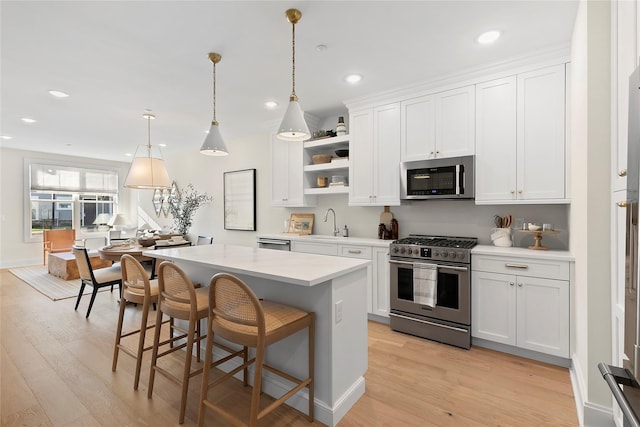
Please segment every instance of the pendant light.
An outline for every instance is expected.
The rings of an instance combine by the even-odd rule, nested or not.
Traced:
[[[159,147],[152,147],[150,140],[150,121],[156,117],[148,111],[142,116],[147,119],[148,125],[148,142],[146,146],[138,146],[125,181],[124,186],[128,188],[144,189],[171,188],[172,184],[166,169]]]
[[[290,102],[284,117],[279,128],[277,136],[279,139],[289,141],[303,141],[309,139],[311,134],[304,118],[304,115],[300,107],[295,91],[295,24],[300,20],[302,13],[296,9],[289,9],[285,13],[288,21],[292,24],[292,92],[290,96]]]
[[[228,151],[221,135],[219,128],[219,124],[216,117],[216,65],[221,59],[221,55],[217,53],[209,53],[209,58],[213,65],[213,118],[209,132],[200,150],[202,154],[213,156],[224,156],[228,155]]]

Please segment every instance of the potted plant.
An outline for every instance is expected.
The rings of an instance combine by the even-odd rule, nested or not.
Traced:
[[[181,190],[181,195],[178,200],[172,200],[169,204],[171,213],[174,219],[174,227],[176,231],[186,237],[191,226],[193,216],[198,208],[212,201],[214,197],[210,196],[205,193],[201,194],[197,192],[192,184],[188,184],[187,188]]]

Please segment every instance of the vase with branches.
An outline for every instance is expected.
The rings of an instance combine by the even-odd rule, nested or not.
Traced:
[[[174,227],[176,231],[184,236],[186,236],[192,224],[193,216],[198,209],[202,206],[212,202],[213,198],[212,196],[208,196],[207,193],[198,193],[192,184],[188,184],[187,188],[182,189],[180,198],[177,200],[171,200],[169,204],[171,213],[174,220]]]

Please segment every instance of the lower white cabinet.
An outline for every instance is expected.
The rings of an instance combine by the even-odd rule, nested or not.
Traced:
[[[570,340],[570,288],[569,273],[570,269],[568,261],[500,257],[476,255],[472,260],[472,336],[490,341],[560,357],[569,358]]]
[[[390,275],[388,258],[389,252],[389,247],[374,246],[367,244],[349,244],[341,243],[292,240],[291,245],[291,250],[295,252],[301,252],[322,255],[344,256],[345,257],[365,259],[371,260],[372,264],[367,269],[368,282],[367,301],[368,313],[385,318],[389,318],[390,294],[389,284]],[[314,238],[310,237],[305,239],[311,240]]]

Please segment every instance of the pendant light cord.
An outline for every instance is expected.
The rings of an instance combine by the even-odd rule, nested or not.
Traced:
[[[295,23],[292,23],[292,91],[291,98],[297,98],[296,94],[295,93],[295,41]]]
[[[213,62],[213,123],[217,124],[216,109],[216,64],[217,63]]]

